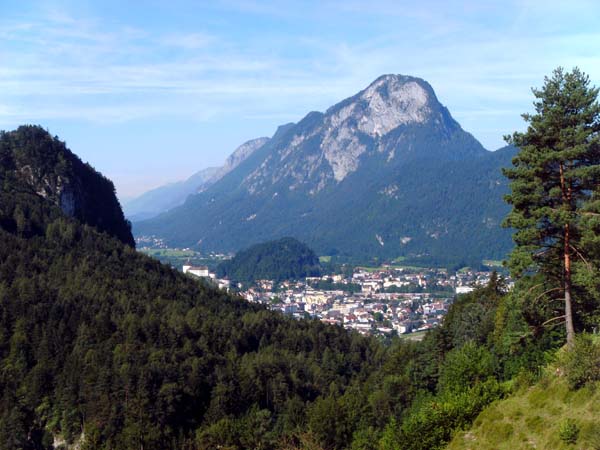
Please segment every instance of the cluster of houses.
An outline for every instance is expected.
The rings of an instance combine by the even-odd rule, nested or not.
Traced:
[[[371,292],[371,285],[365,285],[365,291],[350,293],[341,289],[327,290],[314,289],[303,281],[285,286],[276,291],[262,290],[258,288],[251,288],[241,293],[249,301],[267,304],[273,310],[297,317],[315,317],[326,323],[337,325],[358,331],[363,334],[380,334],[384,335],[401,334],[429,329],[439,325],[453,297],[440,298],[430,293],[391,293]]]
[[[444,269],[414,269],[387,267],[376,269],[355,268],[351,276],[335,274],[295,281],[290,280],[278,283],[271,280],[260,280],[244,290],[241,285],[232,287],[239,289],[242,296],[249,301],[265,304],[271,309],[299,318],[312,317],[328,323],[355,330],[363,334],[376,335],[404,334],[431,329],[440,324],[456,294],[469,292],[477,286],[485,285],[489,280],[490,272],[472,272],[466,271],[450,274]],[[183,273],[210,280],[221,288],[231,289],[229,280],[219,279],[205,266],[183,265]]]

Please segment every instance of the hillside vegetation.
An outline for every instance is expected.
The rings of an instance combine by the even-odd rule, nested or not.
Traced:
[[[41,233],[26,238],[2,229],[0,235],[0,441],[5,449],[50,448],[54,438],[74,444],[85,431],[86,449],[209,448],[227,442],[240,448],[253,448],[259,444],[272,449],[283,435],[292,433],[308,418],[309,405],[331,392],[343,391],[378,367],[383,356],[379,343],[315,321],[295,321],[199,284],[91,228],[60,216],[48,222]]]
[[[311,249],[299,241],[293,238],[283,238],[278,240],[257,244],[239,252],[231,260],[222,262],[217,268],[217,276],[226,277],[239,282],[252,282],[256,280],[273,280],[277,281],[302,279],[308,276],[320,276],[320,266],[319,259]]]
[[[541,336],[551,337],[557,325],[561,325],[567,344],[560,352],[546,349],[546,358],[555,359],[537,385],[530,389],[522,389],[514,396],[487,409],[476,421],[474,429],[458,436],[450,448],[600,448],[600,421],[596,390],[600,377],[600,344],[597,339],[580,331],[598,331],[600,307],[599,271],[600,263],[600,105],[597,100],[600,89],[590,86],[590,78],[577,68],[567,71],[559,67],[545,81],[542,88],[534,90],[534,113],[522,116],[529,125],[526,132],[516,132],[508,139],[521,149],[505,174],[511,181],[511,192],[505,199],[513,206],[504,224],[515,229],[514,239],[516,244],[507,264],[518,281],[511,295],[528,326],[528,331],[539,343]],[[515,380],[520,382],[526,373],[521,373]]]
[[[486,449],[509,450],[554,449],[585,449],[596,450],[600,448],[600,385],[596,382],[579,389],[571,389],[568,382],[563,376],[559,367],[550,365],[540,381],[532,386],[526,385],[520,388],[509,398],[497,401],[483,411],[475,420],[471,428],[457,434],[447,448],[451,450],[469,450]]]
[[[62,213],[116,237],[130,246],[135,246],[129,223],[125,219],[119,203],[116,197],[113,183],[93,169],[90,165],[84,163],[66,147],[64,143],[38,126],[22,126],[11,132],[0,132],[0,222],[3,228],[27,236],[43,231],[47,217],[57,217],[57,213]]]
[[[514,331],[519,317],[500,323],[494,319],[506,300],[501,281],[495,276],[489,286],[457,302],[444,326],[419,342],[394,341],[391,345],[312,320],[294,320],[205,286],[141,254],[112,235],[66,215],[49,195],[42,196],[7,176],[2,186],[11,206],[4,210],[0,230],[0,442],[5,449],[52,449],[57,442],[70,448],[99,449],[225,448],[358,449],[438,448],[450,439],[454,429],[466,427],[487,404],[507,394],[502,382],[522,367],[535,367],[542,353],[527,340],[515,342],[510,353],[492,349],[491,335]],[[23,162],[35,169],[35,158]]]

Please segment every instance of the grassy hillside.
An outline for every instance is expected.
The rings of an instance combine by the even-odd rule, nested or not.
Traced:
[[[545,449],[600,449],[600,384],[592,384],[577,390],[571,390],[565,377],[552,366],[538,383],[531,387],[522,387],[513,395],[507,399],[496,401],[482,412],[475,421],[471,429],[457,434],[447,448],[453,450],[509,449],[514,450]],[[574,440],[569,443],[569,433]],[[569,428],[577,431],[569,432]]]

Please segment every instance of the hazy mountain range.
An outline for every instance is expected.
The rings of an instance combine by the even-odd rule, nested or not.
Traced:
[[[329,108],[325,113],[311,112],[299,122],[280,127],[271,139],[262,138],[252,149],[235,158],[236,163],[219,171],[182,204],[152,219],[134,223],[134,234],[159,236],[174,246],[192,246],[203,250],[236,251],[254,243],[285,236],[293,236],[307,243],[321,255],[346,255],[356,257],[406,257],[423,260],[471,262],[502,257],[511,246],[510,233],[499,226],[508,209],[501,198],[508,188],[500,169],[509,165],[515,149],[509,147],[489,152],[470,134],[464,131],[437,98],[431,86],[423,79],[399,75],[384,75],[357,94]]]
[[[224,165],[220,167],[211,167],[200,170],[185,180],[164,185],[146,192],[138,197],[124,202],[123,209],[128,218],[133,221],[148,219],[184,203],[188,196],[202,191],[232,170],[242,161],[267,142],[270,138],[262,137],[245,142],[237,148],[227,159]]]

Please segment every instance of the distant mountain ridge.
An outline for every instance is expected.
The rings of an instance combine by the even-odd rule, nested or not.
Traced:
[[[188,196],[206,189],[240,164],[240,163],[268,141],[269,137],[262,137],[248,141],[241,145],[228,157],[223,166],[219,167],[210,167],[197,172],[185,180],[164,185],[146,192],[139,196],[124,203],[124,211],[128,218],[134,221],[149,219],[184,203]]]
[[[226,160],[224,165],[218,169],[210,180],[213,183],[217,181],[230,172],[246,159],[259,148],[266,144],[270,138],[266,137],[261,137],[256,139],[250,140],[239,146]]]
[[[515,150],[510,147],[489,153],[471,134],[464,131],[437,98],[431,86],[422,79],[401,75],[384,75],[357,94],[329,108],[325,113],[311,112],[299,122],[283,127],[265,144],[202,193],[189,197],[185,204],[151,220],[134,224],[136,235],[156,235],[177,246],[196,246],[203,250],[235,251],[255,243],[290,235],[304,242],[320,254],[394,258],[400,256],[438,261],[480,261],[484,258],[502,258],[511,245],[510,232],[498,226],[508,210],[502,199],[507,185],[499,169],[509,165]]]
[[[185,180],[167,184],[148,191],[135,198],[124,202],[123,207],[125,213],[132,221],[148,219],[154,217],[160,213],[182,204],[189,195],[195,192],[211,179],[217,173],[218,168],[214,167],[210,167],[197,172]]]

